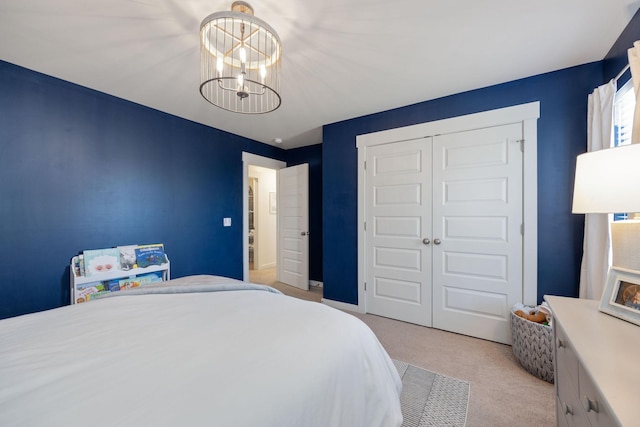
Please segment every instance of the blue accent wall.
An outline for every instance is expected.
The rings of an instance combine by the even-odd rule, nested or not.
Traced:
[[[310,146],[285,151],[285,160],[288,166],[293,166],[305,163],[309,163],[309,274],[309,279],[314,281],[323,282],[322,255],[323,250],[322,239],[322,143]]]
[[[164,243],[171,262],[172,278],[193,274],[216,274],[242,279],[242,151],[284,160],[284,150],[221,131],[0,61],[0,266],[0,319],[68,304],[70,258],[86,249],[96,249],[127,244]],[[223,217],[232,217],[233,227],[222,227]],[[211,108],[211,115],[222,113],[203,101],[203,108]]]
[[[355,144],[357,135],[532,102],[540,101],[541,116],[538,122],[538,246],[538,296],[540,300],[544,294],[575,295],[579,284],[579,264],[582,252],[583,216],[571,214],[571,199],[576,156],[586,150],[586,114],[587,96],[602,80],[602,63],[598,62],[446,97],[325,126],[323,130],[323,167],[324,298],[357,305],[357,150]]]

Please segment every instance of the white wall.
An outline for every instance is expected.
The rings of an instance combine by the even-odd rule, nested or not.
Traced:
[[[254,191],[254,199],[255,213],[254,221],[255,225],[254,246],[254,269],[261,269],[275,267],[277,258],[276,246],[277,238],[277,230],[276,213],[269,213],[269,193],[275,193],[277,186],[276,170],[250,165],[248,170],[250,178],[257,178],[257,187]]]

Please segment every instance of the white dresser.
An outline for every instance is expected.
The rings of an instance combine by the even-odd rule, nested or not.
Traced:
[[[555,388],[556,392],[558,426],[578,426],[583,427],[594,426],[640,426],[640,327],[598,311],[599,301],[551,296],[544,296],[554,313]]]

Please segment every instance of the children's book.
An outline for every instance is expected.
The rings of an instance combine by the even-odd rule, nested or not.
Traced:
[[[163,281],[162,276],[162,272],[150,272],[152,273],[147,273],[136,276],[141,286],[148,285],[154,283],[162,282]]]
[[[108,291],[101,291],[96,293],[90,294],[86,296],[87,300],[88,301],[89,301],[101,298],[111,293]]]
[[[133,268],[137,268],[136,254],[136,250],[139,245],[127,245],[125,246],[119,246],[117,247],[119,251],[120,257],[120,264],[122,270],[127,271]]]
[[[119,281],[119,289],[121,290],[125,290],[134,288],[139,286],[140,284],[139,280],[135,277],[131,277],[133,278],[121,279]]]
[[[97,274],[104,273],[116,270],[120,270],[120,251],[116,248],[107,248],[109,249],[89,250],[83,250],[85,272],[85,276],[88,277],[94,276]]]
[[[85,269],[84,260],[84,256],[85,255],[81,254],[78,256],[79,270],[79,276],[85,276]]]
[[[102,282],[91,282],[93,283],[88,283],[81,285],[77,287],[75,295],[76,303],[86,302],[90,300],[90,295],[106,291]]]
[[[151,245],[138,246],[136,250],[136,256],[138,268],[145,268],[151,265],[160,265],[166,262],[163,244],[155,244]]]
[[[115,292],[120,290],[120,286],[118,278],[113,280],[106,281],[104,282],[105,288],[105,290],[107,290],[110,292]]]

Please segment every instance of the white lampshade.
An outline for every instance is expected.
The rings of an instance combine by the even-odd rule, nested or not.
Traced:
[[[634,144],[582,154],[577,157],[572,213],[631,213],[640,212],[640,144]]]

